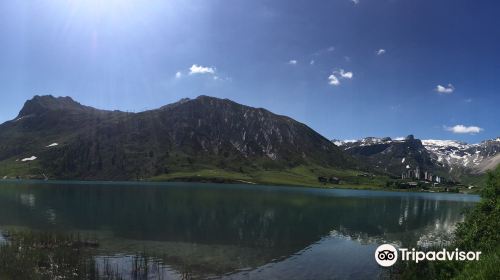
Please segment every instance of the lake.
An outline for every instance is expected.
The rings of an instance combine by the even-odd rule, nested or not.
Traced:
[[[183,183],[100,183],[78,182],[0,182],[0,230],[26,229],[77,232],[97,239],[100,245],[96,253],[97,264],[110,264],[127,274],[135,256],[146,255],[155,269],[156,279],[185,279],[189,278],[238,279],[374,279],[384,272],[374,261],[374,251],[379,244],[391,243],[407,247],[419,245],[424,246],[446,243],[457,222],[463,220],[462,211],[480,200],[478,196],[457,194],[418,193],[261,186],[255,185],[230,185]]]

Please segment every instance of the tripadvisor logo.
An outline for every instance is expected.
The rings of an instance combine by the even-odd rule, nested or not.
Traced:
[[[398,259],[399,254],[402,261],[413,261],[417,263],[424,260],[431,261],[478,261],[481,254],[480,250],[476,252],[472,251],[467,252],[456,249],[451,251],[444,249],[437,251],[418,251],[413,248],[411,250],[404,248],[396,249],[393,245],[387,244],[383,244],[378,247],[375,252],[375,259],[378,264],[384,267],[389,267],[395,264]]]
[[[398,253],[397,249],[393,246],[389,244],[383,244],[378,247],[375,252],[375,259],[379,265],[383,266],[384,267],[389,267],[393,265],[394,265],[398,258]]]

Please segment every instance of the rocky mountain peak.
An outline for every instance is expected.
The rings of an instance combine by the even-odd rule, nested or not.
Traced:
[[[22,117],[32,115],[36,115],[41,114],[47,111],[66,110],[77,110],[81,111],[90,109],[90,107],[86,107],[75,101],[70,97],[55,97],[51,95],[46,95],[42,96],[36,95],[31,99],[25,102],[23,107],[20,112],[18,117]]]
[[[225,98],[219,98],[205,95],[201,95],[196,98],[189,101],[198,104],[212,106],[216,106],[228,107],[235,106],[243,108],[248,108],[248,106],[243,105],[236,102],[232,100]]]

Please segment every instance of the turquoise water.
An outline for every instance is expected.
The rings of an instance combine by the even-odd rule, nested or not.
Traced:
[[[454,194],[386,192],[244,185],[195,184],[191,183],[152,183],[4,182],[0,184],[0,230],[21,228],[78,232],[98,238],[100,245],[97,259],[116,265],[126,272],[134,255],[145,253],[160,266],[158,273],[163,275],[164,279],[189,277],[198,278],[257,279],[373,279],[383,272],[374,261],[373,254],[377,245],[388,242],[408,247],[419,245],[425,246],[445,243],[456,225],[462,218],[461,212],[479,200],[477,196]]]

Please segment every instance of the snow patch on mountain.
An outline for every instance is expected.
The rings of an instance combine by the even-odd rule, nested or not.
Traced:
[[[353,139],[343,140],[339,140],[335,139],[331,141],[337,146],[341,146],[344,145],[348,143],[354,143],[358,141],[358,140]]]
[[[38,158],[35,156],[30,156],[32,157],[22,159],[21,161],[23,162],[32,161],[36,160]]]
[[[442,147],[452,147],[463,148],[468,146],[468,144],[466,143],[461,142],[453,140],[439,140],[429,139],[427,140],[421,140],[422,144],[427,147],[433,147],[437,148]]]

